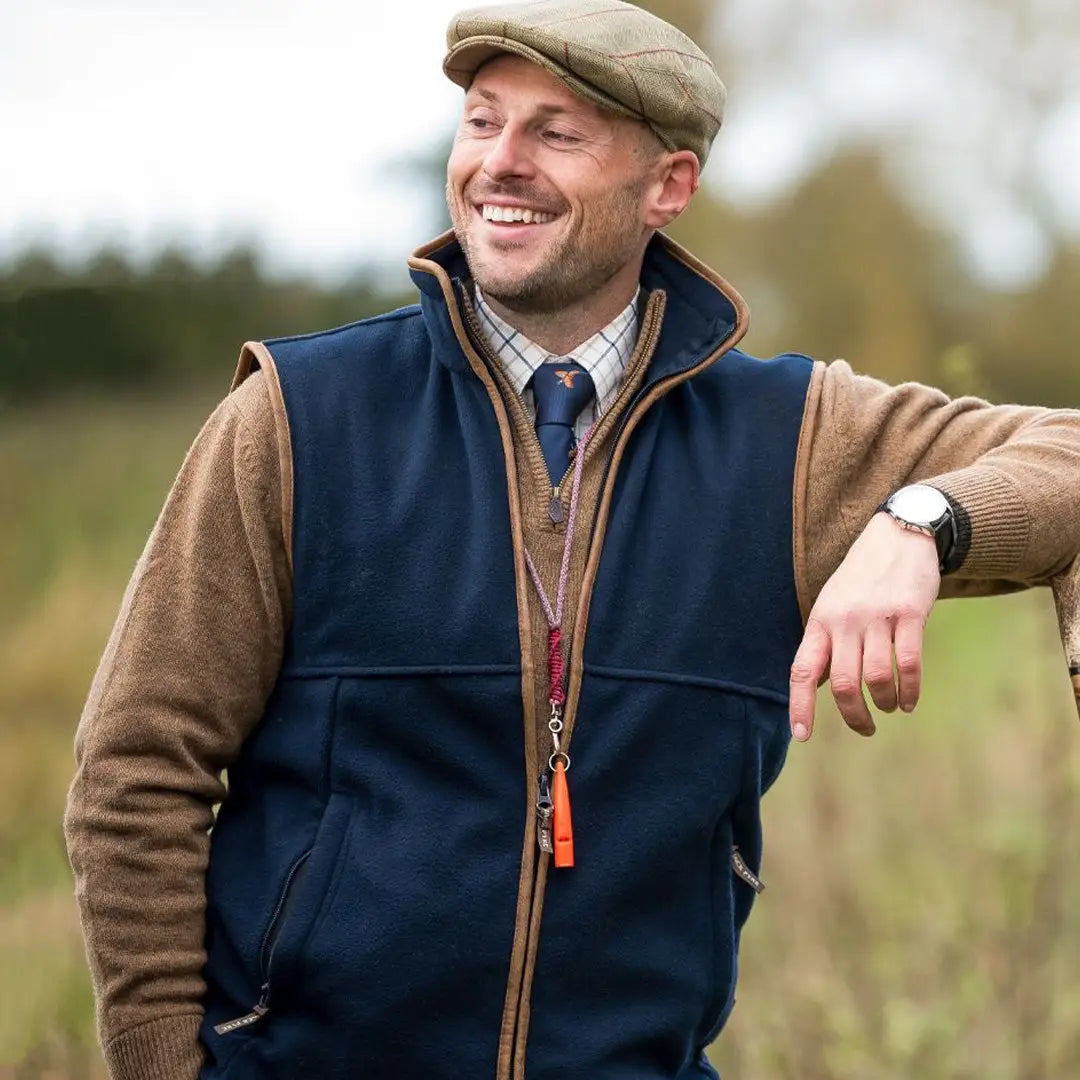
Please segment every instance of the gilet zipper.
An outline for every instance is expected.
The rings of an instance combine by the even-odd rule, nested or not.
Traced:
[[[601,522],[601,510],[609,498],[618,471],[615,463],[620,450],[648,409],[673,388],[708,366],[734,345],[738,328],[737,323],[722,343],[699,364],[664,377],[641,388],[622,419],[612,441],[594,510],[585,573],[580,589],[572,650],[567,666],[569,686],[573,687],[563,719],[564,725],[563,748],[567,749],[576,719],[577,691],[580,686],[580,666],[588,620],[589,603],[598,565],[594,555],[606,535],[607,513]],[[510,1074],[511,1080],[524,1080],[532,968],[538,944],[531,934],[527,943],[527,957],[518,1002],[518,1016]],[[535,927],[538,940],[549,860],[543,860],[537,868],[530,911],[530,928]],[[651,359],[665,309],[662,301],[646,319],[641,334]]]

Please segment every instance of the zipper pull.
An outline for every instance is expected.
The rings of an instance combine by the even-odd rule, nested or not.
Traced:
[[[219,1035],[225,1035],[234,1031],[251,1026],[259,1021],[268,1013],[269,983],[265,983],[261,988],[259,1001],[250,1012],[241,1017],[216,1025],[213,1030]]]
[[[756,894],[762,893],[765,888],[764,883],[752,872],[742,856],[737,846],[734,846],[732,852],[731,864],[734,871],[738,877],[751,887]]]
[[[552,488],[552,494],[548,510],[548,514],[549,518],[553,524],[560,524],[564,519],[564,512],[561,500],[560,490],[560,486],[557,485]]]
[[[538,827],[537,837],[540,850],[549,854],[555,852],[552,840],[552,821],[554,813],[554,808],[550,788],[550,784],[547,774],[542,772],[538,779],[538,796],[536,806],[537,811]]]
[[[553,825],[555,866],[560,869],[574,866],[573,836],[569,793],[564,762],[559,761],[555,764],[553,786],[554,818]]]

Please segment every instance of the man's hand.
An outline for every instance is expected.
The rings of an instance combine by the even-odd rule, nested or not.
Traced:
[[[932,537],[905,528],[884,512],[874,516],[822,590],[808,618],[805,633],[792,666],[790,682],[790,719],[794,737],[801,742],[809,738],[813,728],[816,689],[829,671],[832,694],[847,725],[860,734],[870,736],[876,730],[861,689],[864,681],[877,708],[889,713],[899,707],[907,713],[915,709],[921,688],[923,629],[938,593],[940,578],[936,545]]]

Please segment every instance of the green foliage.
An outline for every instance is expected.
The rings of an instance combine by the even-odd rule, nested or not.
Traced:
[[[253,251],[237,248],[209,267],[199,267],[179,250],[165,250],[147,269],[137,270],[120,254],[106,250],[81,269],[63,269],[47,252],[30,251],[0,273],[0,402],[29,400],[89,389],[175,385],[214,374],[225,387],[240,346],[247,339],[313,331],[359,319],[412,300],[412,296],[386,295],[372,275],[360,273],[350,283],[329,289],[303,280],[272,280],[264,274]]]

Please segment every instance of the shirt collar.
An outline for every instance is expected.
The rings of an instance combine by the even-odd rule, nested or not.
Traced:
[[[517,393],[522,394],[538,365],[549,361],[571,359],[582,365],[593,379],[598,407],[602,411],[610,405],[617,393],[636,343],[638,326],[638,292],[623,310],[606,326],[565,355],[551,354],[511,326],[487,304],[478,285],[475,289],[476,306],[481,329],[488,344],[501,363],[508,378]]]

